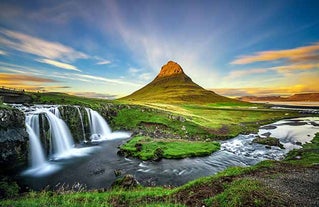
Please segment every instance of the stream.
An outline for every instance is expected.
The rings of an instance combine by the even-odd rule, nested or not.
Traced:
[[[302,118],[286,119],[267,125],[260,127],[258,135],[262,137],[269,136],[278,138],[285,148],[285,150],[275,146],[269,147],[251,142],[258,134],[240,135],[232,139],[221,141],[221,149],[211,155],[206,157],[190,158],[174,160],[170,159],[163,159],[157,162],[153,161],[143,161],[133,158],[125,158],[117,155],[118,147],[130,139],[126,138],[105,139],[99,142],[77,144],[73,150],[79,151],[76,156],[70,156],[63,159],[50,160],[49,167],[56,169],[47,174],[45,173],[40,175],[24,173],[20,174],[20,179],[27,185],[36,190],[40,190],[48,186],[53,189],[63,184],[71,186],[77,183],[80,183],[90,189],[108,188],[117,179],[113,171],[120,170],[122,174],[132,174],[142,185],[149,186],[167,185],[178,186],[200,177],[212,175],[225,169],[232,166],[250,166],[267,159],[275,160],[279,160],[283,159],[286,153],[293,149],[302,147],[300,145],[311,141],[317,132],[319,132],[319,117],[306,117]]]

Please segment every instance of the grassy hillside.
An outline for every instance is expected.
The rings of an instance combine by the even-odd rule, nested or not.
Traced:
[[[240,102],[237,100],[229,99],[229,98],[221,96],[211,91],[206,90],[195,83],[184,73],[182,69],[177,63],[171,61],[162,67],[161,71],[157,77],[153,81],[137,91],[126,97],[119,99],[121,101],[137,102],[168,103],[194,103],[201,104],[205,103],[226,102]]]

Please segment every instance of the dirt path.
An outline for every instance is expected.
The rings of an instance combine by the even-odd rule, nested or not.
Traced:
[[[319,207],[319,166],[309,168],[289,168],[284,170],[283,172],[261,176],[259,174],[253,178],[260,181],[275,192],[292,206],[300,206]]]

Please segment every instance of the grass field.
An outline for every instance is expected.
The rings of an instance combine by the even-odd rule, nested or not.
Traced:
[[[179,159],[189,157],[207,156],[216,151],[220,149],[220,144],[217,142],[210,142],[190,141],[171,139],[153,139],[149,137],[135,137],[125,144],[121,146],[121,150],[123,150],[128,153],[132,156],[145,160],[165,158],[170,159]]]

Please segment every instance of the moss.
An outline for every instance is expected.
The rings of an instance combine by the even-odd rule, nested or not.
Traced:
[[[0,198],[12,198],[18,196],[20,188],[17,184],[16,182],[10,181],[6,179],[2,179],[0,182]]]
[[[137,157],[143,160],[157,160],[161,158],[174,159],[179,159],[189,157],[206,156],[220,149],[220,144],[216,142],[187,141],[172,139],[154,139],[147,137],[135,137],[133,138],[125,144],[120,147],[120,148],[126,155],[131,156]]]
[[[261,138],[263,137],[258,137],[254,139],[253,142],[254,143],[263,144],[261,145],[277,146],[281,148],[282,149],[284,149],[284,146],[280,143],[279,139],[273,137]]]

